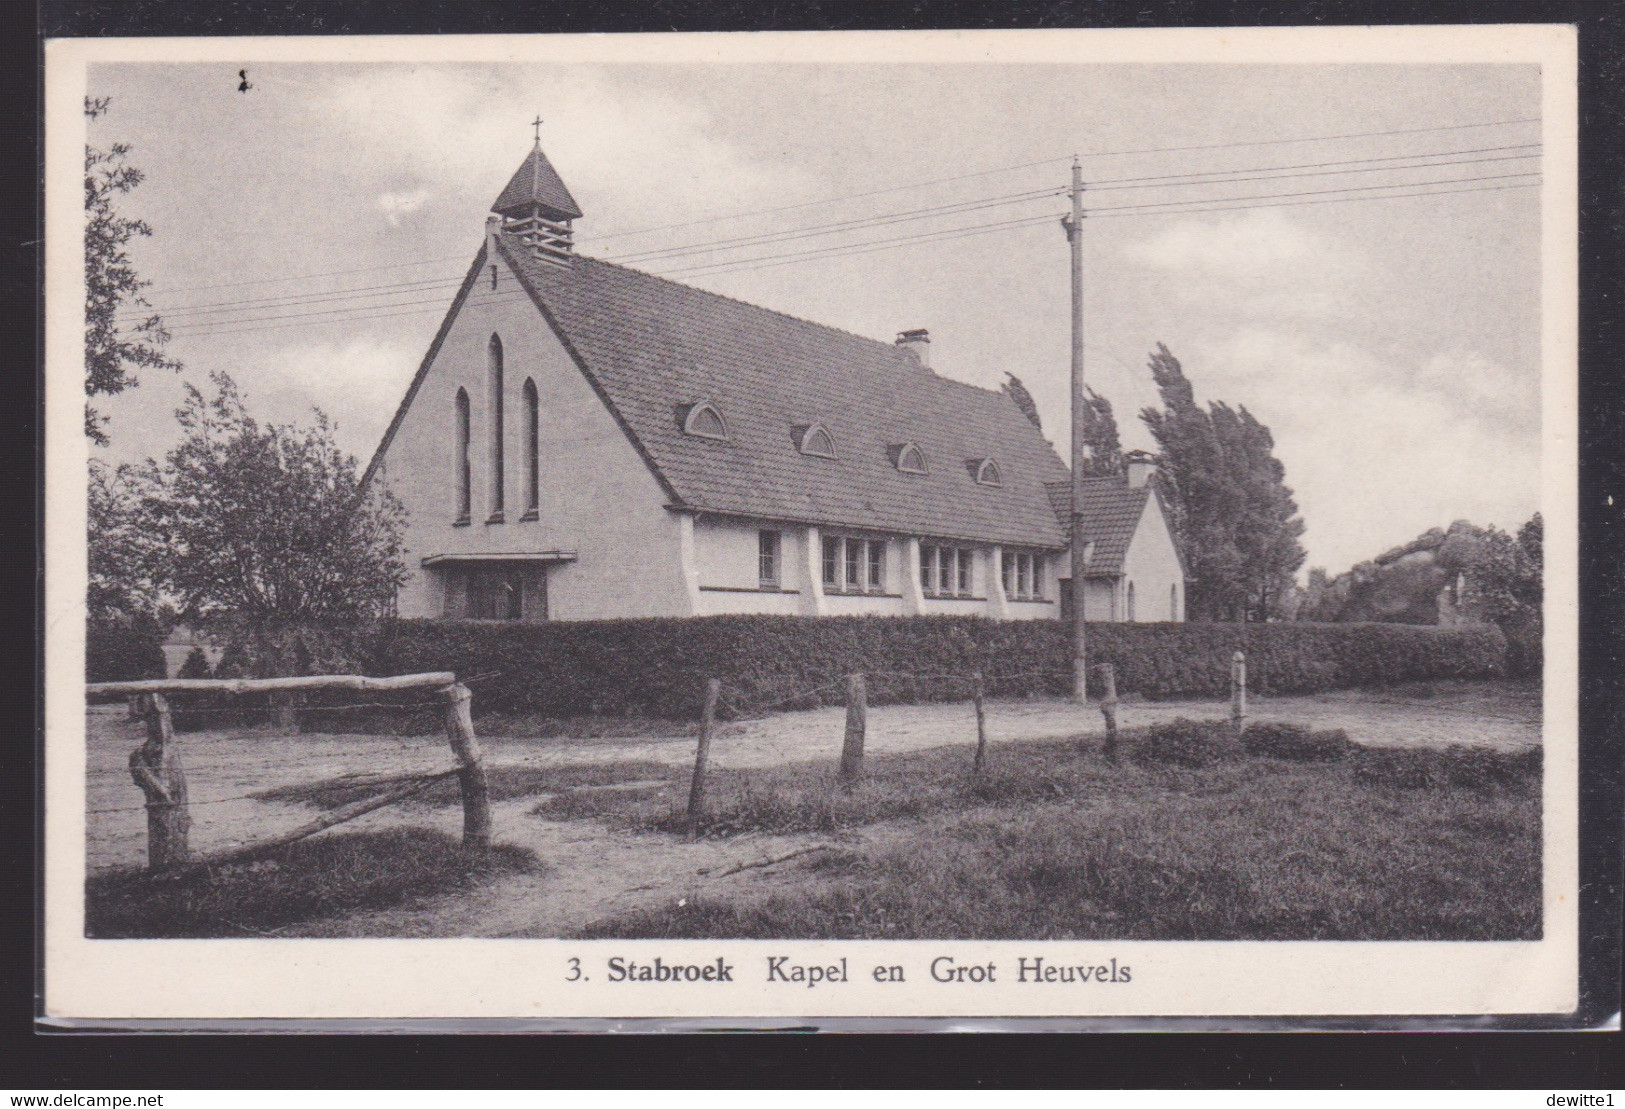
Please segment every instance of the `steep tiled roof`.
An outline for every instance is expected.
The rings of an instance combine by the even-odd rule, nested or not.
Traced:
[[[1132,489],[1122,476],[1084,478],[1080,509],[1082,534],[1094,545],[1090,556],[1089,571],[1090,575],[1120,575],[1123,571],[1124,559],[1152,489],[1149,484]],[[1047,487],[1057,519],[1065,521],[1071,502],[1070,481],[1049,482]]]
[[[1065,480],[1068,471],[1049,444],[1007,395],[940,377],[896,347],[594,259],[579,257],[568,267],[534,260],[518,242],[504,235],[500,246],[591,380],[677,501],[684,507],[725,514],[1053,549],[1066,545],[1044,483]],[[682,412],[700,401],[713,402],[726,418],[730,440],[723,442],[683,434]],[[829,429],[838,457],[827,459],[800,454],[793,429],[815,423]],[[928,459],[929,474],[898,473],[887,450],[905,442],[917,443]],[[1004,479],[1000,489],[977,484],[964,460],[996,458]]]
[[[548,217],[563,220],[579,218],[582,214],[561,178],[539,147],[534,148],[504,189],[492,207],[492,211],[513,216],[529,215],[531,203],[540,204]]]

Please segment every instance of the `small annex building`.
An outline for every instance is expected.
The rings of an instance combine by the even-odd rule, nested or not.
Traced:
[[[581,211],[538,143],[495,203],[482,244],[367,470],[365,481],[382,481],[409,511],[405,540],[410,578],[396,599],[402,617],[533,621],[725,614],[978,614],[1000,619],[1056,619],[1068,586],[1066,513],[1054,493],[1069,488],[1069,471],[1013,391],[980,389],[933,373],[925,331],[904,331],[894,343],[876,341],[576,253],[571,238]],[[1090,619],[1168,619],[1167,610],[1099,601],[1121,579],[1144,591],[1154,563],[1166,570],[1160,499],[1118,478],[1083,506],[1102,528],[1095,549],[1102,573],[1087,585]]]

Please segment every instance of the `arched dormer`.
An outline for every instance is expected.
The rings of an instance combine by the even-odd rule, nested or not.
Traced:
[[[729,441],[729,435],[726,422],[720,410],[709,401],[694,404],[683,414],[682,425],[685,433],[693,436],[723,441]]]
[[[794,429],[797,447],[800,453],[810,456],[829,459],[836,458],[835,444],[831,435],[822,425],[814,424]]]
[[[927,460],[922,450],[913,441],[892,446],[889,452],[896,470],[905,473],[922,475],[929,472]]]
[[[995,488],[1002,487],[1002,472],[994,459],[989,458],[967,460],[967,469],[977,484]]]

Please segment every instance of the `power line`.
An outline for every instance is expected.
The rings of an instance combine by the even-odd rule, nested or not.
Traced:
[[[1088,192],[1126,189],[1141,189],[1202,186],[1320,176],[1380,172],[1396,172],[1456,165],[1524,160],[1542,157],[1539,154],[1493,156],[1484,158],[1458,159],[1403,166],[1376,166],[1339,169],[1314,170],[1298,173],[1280,173],[1257,176],[1224,178],[1216,180],[1178,181],[1129,185],[1109,184],[1089,185]]]
[[[1411,169],[1494,160],[1486,159],[1422,162],[1456,155],[1539,148],[1539,143],[1533,143],[1310,163],[1248,167],[1159,176],[1107,179],[1093,183],[1095,192],[1116,188],[1161,188],[1163,182],[1186,184],[1218,184],[1317,174],[1288,174],[1275,171],[1341,166],[1358,167],[1333,171],[1327,175]],[[687,254],[729,248],[732,244],[755,245],[857,229],[941,213],[974,210],[983,204],[981,198],[802,228],[649,250],[621,256],[609,255],[609,260],[624,262],[672,258]],[[191,316],[220,315],[233,308],[269,307],[370,298],[382,290],[438,287],[451,288],[461,283],[462,278],[435,278],[310,293],[300,293],[136,311],[120,314],[130,319],[158,315],[168,320]],[[1034,190],[985,199],[990,202],[1008,200],[1011,204],[1056,194],[1049,190]],[[1412,165],[1370,166],[1369,162],[1416,162]],[[1240,177],[1236,174],[1261,173],[1259,177]]]
[[[1196,214],[1207,212],[1470,193],[1533,187],[1536,183],[1444,189],[1431,186],[1470,183],[1534,176],[1530,173],[1447,179],[1439,182],[1416,182],[1287,193],[1165,202],[1091,210],[1091,218]],[[1046,222],[1056,217],[1049,214],[964,227],[934,230],[877,241],[836,245],[788,253],[687,266],[659,272],[657,276],[712,276],[778,266],[821,257],[843,257],[912,245],[946,241]],[[351,323],[446,311],[449,307],[441,297],[431,300],[372,306],[351,306],[341,309],[230,321],[205,321],[199,326],[250,324],[246,327],[226,326],[211,330],[185,332],[187,336],[219,336],[298,326],[302,323],[274,322],[281,320],[305,321],[318,316],[338,316],[316,322]],[[481,303],[492,304],[526,299],[527,294],[521,293],[482,298]],[[1331,196],[1327,199],[1305,200],[1292,198],[1342,193],[1362,193],[1371,195]],[[1389,190],[1420,187],[1428,191],[1395,193]],[[1261,199],[1280,203],[1249,203]]]
[[[1198,171],[1193,173],[1095,180],[1089,183],[1090,189],[1107,184],[1151,182],[1226,174],[1321,168],[1330,166],[1359,165],[1375,162],[1404,161],[1440,157],[1453,157],[1457,155],[1502,152],[1513,150],[1539,150],[1542,143],[1529,143],[1440,151],[1433,151],[1312,163],[1298,163],[1283,165],[1243,167],[1225,170]],[[1397,169],[1407,167],[1390,167]]]
[[[1065,191],[1053,188],[999,197],[887,214],[855,221],[844,221],[788,231],[665,248],[631,255],[609,256],[605,260],[619,262],[654,260],[666,256],[703,252],[719,249],[738,249],[743,246],[842,232],[961,213],[1056,197]]]
[[[1421,181],[1399,182],[1387,185],[1350,186],[1339,188],[1229,197],[1216,197],[1187,200],[1176,200],[1090,209],[1090,214],[1153,208],[1164,208],[1169,206],[1198,203],[1219,203],[1227,201],[1245,201],[1305,196],[1347,192],[1362,192],[1440,184],[1449,184],[1507,179],[1517,177],[1538,176],[1538,171],[1526,171],[1518,173],[1444,179],[1436,181]]]
[[[759,209],[667,225],[657,226],[590,237],[590,242],[599,243],[616,239],[731,220],[771,214],[803,208],[928,187],[934,185],[1065,162],[1070,158],[1060,157],[1025,163],[862,192],[802,202],[765,209]]]
[[[1180,146],[1096,152],[1081,154],[1083,158],[1219,149],[1327,141],[1343,139],[1373,137],[1483,128],[1543,122],[1538,116],[1517,119],[1425,127],[1266,140],[1259,140]]]
[[[1242,204],[1229,206],[1138,212],[1113,212],[1097,216],[1091,213],[1091,218],[1131,218],[1162,215],[1176,215],[1336,203],[1498,191],[1538,187],[1541,182],[1454,189],[1447,189],[1419,192],[1347,197],[1337,197],[1315,200],[1294,200],[1276,204]]]
[[[868,253],[904,245],[945,241],[1028,225],[1050,222],[1058,218],[1053,212],[1041,216],[1029,217],[964,228],[952,229],[882,240],[874,244],[851,244],[798,252],[788,255],[777,255],[702,266],[692,266],[661,272],[658,276],[668,277],[672,275],[709,276],[786,264],[820,255],[844,256]]]

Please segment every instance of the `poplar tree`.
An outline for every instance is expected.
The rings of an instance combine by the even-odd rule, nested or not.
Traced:
[[[1299,541],[1304,529],[1291,489],[1285,485],[1285,469],[1274,455],[1271,432],[1246,409],[1215,401],[1201,407],[1178,359],[1160,342],[1148,363],[1164,407],[1143,409],[1140,415],[1159,446],[1161,461],[1158,479],[1192,577],[1187,609],[1194,618],[1262,621],[1281,615],[1294,575],[1307,557]]]

